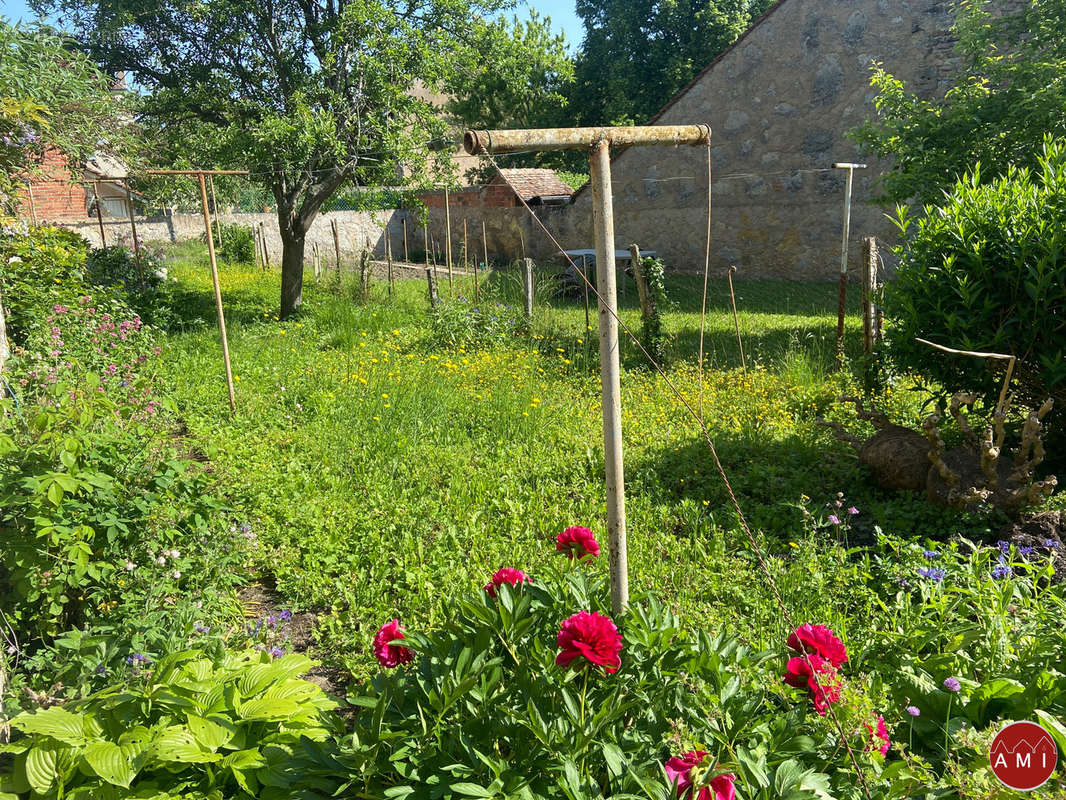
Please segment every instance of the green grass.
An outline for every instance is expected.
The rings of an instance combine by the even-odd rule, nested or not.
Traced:
[[[542,288],[532,337],[477,351],[438,348],[432,336],[424,281],[400,281],[391,300],[379,281],[365,303],[329,275],[318,288],[309,277],[303,309],[294,320],[277,321],[278,275],[234,267],[221,270],[239,409],[228,411],[208,270],[197,252],[186,248],[171,268],[180,281],[181,331],[170,337],[165,354],[184,419],[212,464],[222,492],[259,535],[259,566],[295,607],[318,610],[322,654],[363,675],[371,665],[368,641],[382,621],[397,616],[410,625],[433,625],[442,594],[480,585],[501,565],[535,571],[552,553],[555,534],[570,524],[584,524],[606,538],[596,333],[587,331],[582,301],[553,299]],[[816,509],[842,492],[861,509],[854,534],[870,536],[875,524],[890,532],[945,537],[956,531],[981,534],[989,522],[935,511],[920,498],[884,494],[868,486],[851,455],[812,422],[819,414],[846,421],[853,416],[834,399],[856,385],[850,372],[835,373],[836,285],[765,281],[737,282],[737,299],[748,369],[742,371],[726,282],[715,280],[709,285],[703,396],[706,420],[745,513],[772,558],[771,567],[795,616],[834,624],[847,638],[876,623],[875,610],[849,587],[850,572],[795,558],[788,543],[804,536],[800,504]],[[785,628],[697,430],[662,378],[649,371],[635,346],[624,340],[621,349],[630,576],[634,588],[654,590],[691,624],[732,629],[757,646],[779,641]],[[681,392],[697,403],[700,278],[668,275],[669,376]],[[480,306],[521,302],[515,273],[495,272],[483,279]],[[881,397],[901,422],[917,419],[919,399],[900,385]],[[635,331],[640,327],[635,288],[630,283],[620,316]],[[848,356],[857,358],[861,332],[852,302],[847,326]],[[473,279],[457,280],[453,292],[473,298]]]

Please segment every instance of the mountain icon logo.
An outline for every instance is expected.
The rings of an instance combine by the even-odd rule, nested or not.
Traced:
[[[1030,791],[1043,785],[1054,772],[1058,757],[1058,749],[1050,733],[1040,725],[1025,720],[1006,725],[996,736],[991,745],[989,757],[993,773],[1006,787],[1019,791]]]

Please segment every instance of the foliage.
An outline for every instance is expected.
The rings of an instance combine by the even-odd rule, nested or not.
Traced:
[[[902,207],[895,220],[907,241],[897,249],[899,263],[897,279],[887,288],[886,308],[894,323],[889,329],[893,360],[918,371],[950,390],[978,390],[993,402],[1003,379],[981,359],[938,355],[931,358],[929,348],[914,341],[915,336],[960,349],[1013,354],[1024,364],[1027,395],[1040,400],[1066,383],[1066,353],[1059,328],[1066,309],[1066,261],[1063,257],[1066,213],[1066,142],[1047,140],[1036,169],[1009,167],[1003,176],[987,181],[981,165],[959,180],[939,205],[926,207],[916,220]]]
[[[649,355],[659,364],[663,364],[666,354],[666,344],[663,329],[663,315],[666,311],[668,302],[665,291],[665,265],[661,259],[646,257],[641,260],[640,268],[655,308],[651,315],[642,315],[641,343]]]
[[[57,148],[74,163],[82,163],[96,152],[118,152],[130,141],[130,127],[123,113],[126,99],[112,90],[114,82],[88,58],[72,46],[68,37],[42,25],[12,25],[0,17],[0,210],[14,211],[17,177],[35,169],[49,147]]]
[[[587,172],[571,172],[564,170],[556,170],[557,176],[575,190],[579,189],[588,182],[589,176]]]
[[[449,163],[450,151],[427,146],[445,133],[445,124],[425,94],[449,89],[456,76],[484,55],[468,35],[472,23],[501,10],[501,0],[419,0],[413,4],[388,0],[341,4],[287,0],[267,6],[254,0],[210,0],[190,6],[126,0],[103,4],[90,0],[39,0],[38,8],[60,13],[92,56],[112,70],[130,70],[146,91],[142,109],[164,141],[164,150],[200,161],[249,167],[274,194],[283,242],[281,317],[287,317],[302,301],[304,238],[323,203],[346,185],[391,184],[401,169],[414,184],[426,176],[429,165]],[[277,36],[248,37],[252,30],[281,31]]]
[[[735,40],[770,5],[769,0],[689,0],[685,2],[655,3],[648,0],[577,0],[576,11],[584,22],[585,34],[575,66],[575,80],[569,103],[577,122],[584,125],[641,124],[648,120],[704,67]]]
[[[1066,90],[1060,78],[1066,66],[1066,4],[1061,0],[1033,0],[1003,9],[981,0],[958,4],[953,32],[961,64],[952,86],[941,96],[926,100],[876,64],[870,84],[879,92],[875,99],[876,117],[852,133],[861,146],[881,157],[891,157],[891,170],[883,179],[884,200],[938,202],[942,192],[979,161],[986,176],[992,178],[1005,175],[1010,165],[1035,167],[1044,136],[1066,136]]]
[[[524,315],[524,311],[516,306],[487,300],[478,307],[461,295],[459,298],[443,299],[431,310],[432,340],[439,345],[454,348],[478,348],[501,344],[518,335],[529,332],[529,324]]]
[[[220,223],[212,227],[212,238],[217,257],[222,261],[241,264],[252,264],[255,260],[255,239],[252,229],[235,223]],[[202,234],[201,239],[206,242],[206,234]]]
[[[368,187],[343,191],[332,197],[323,204],[322,211],[364,211],[385,210],[421,206],[420,201],[416,193],[392,188],[378,188]]]
[[[0,796],[18,798],[73,798],[174,797],[280,798],[329,795],[330,781],[312,773],[330,761],[321,743],[338,729],[337,719],[330,712],[334,705],[315,684],[297,678],[314,663],[295,653],[272,660],[268,654],[252,651],[212,660],[195,649],[166,656],[158,662],[133,657],[125,680],[79,701],[19,715],[10,724],[22,735],[0,750],[15,754],[9,774],[0,774]],[[320,795],[300,794],[314,790]]]
[[[362,708],[350,745],[362,763],[358,775],[364,793],[421,796],[604,797],[631,794],[666,796],[661,765],[674,754],[695,748],[711,752],[707,777],[732,773],[748,798],[812,798],[829,789],[824,758],[814,755],[825,726],[807,716],[803,700],[794,709],[779,689],[767,691],[762,682],[778,683],[773,653],[753,653],[724,634],[688,633],[675,616],[654,599],[638,597],[617,621],[623,638],[618,672],[605,671],[579,656],[567,670],[558,665],[556,639],[561,621],[582,609],[608,617],[606,581],[601,570],[590,577],[584,564],[561,574],[545,567],[543,580],[497,586],[495,599],[486,590],[446,604],[444,625],[429,635],[406,631],[402,644],[417,653],[414,665],[375,677],[353,701]],[[840,781],[855,780],[844,757],[835,761]]]

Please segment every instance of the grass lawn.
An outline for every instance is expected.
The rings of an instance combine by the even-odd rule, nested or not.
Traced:
[[[186,425],[209,459],[238,522],[249,522],[257,536],[259,569],[294,607],[318,611],[319,654],[362,676],[373,668],[368,640],[383,621],[397,616],[412,626],[437,622],[442,594],[481,585],[501,565],[533,571],[551,554],[555,534],[571,524],[585,524],[603,538],[605,518],[596,334],[586,330],[583,302],[539,296],[532,336],[477,349],[439,345],[428,312],[424,280],[399,281],[394,299],[379,280],[364,303],[329,275],[318,288],[309,277],[302,311],[294,320],[277,321],[278,274],[233,266],[221,270],[239,410],[228,413],[208,270],[200,253],[183,249],[170,266],[180,283],[184,330],[169,338],[164,355]],[[880,622],[874,596],[854,589],[862,563],[827,557],[838,529],[822,521],[840,492],[859,509],[848,536],[870,542],[875,527],[914,537],[985,534],[999,522],[934,510],[922,499],[871,489],[851,455],[813,422],[819,414],[864,430],[835,398],[858,387],[851,371],[834,373],[837,285],[758,281],[736,283],[747,369],[742,371],[726,281],[714,280],[709,288],[703,397],[706,419],[744,511],[771,558],[771,567],[793,615],[831,625],[849,642]],[[644,367],[635,345],[622,343],[622,379],[630,574],[632,588],[651,590],[679,612],[686,624],[731,630],[759,648],[781,641],[786,629],[696,428],[663,379]],[[674,305],[666,314],[670,380],[694,402],[698,396],[699,277],[667,275],[667,291]],[[520,302],[515,274],[503,272],[483,280],[482,310]],[[886,388],[879,399],[901,423],[918,420],[920,398],[903,383]],[[856,358],[862,334],[853,295],[847,327],[848,355]],[[630,283],[621,318],[636,331],[640,326],[635,290]],[[473,279],[456,280],[454,294],[473,297]]]

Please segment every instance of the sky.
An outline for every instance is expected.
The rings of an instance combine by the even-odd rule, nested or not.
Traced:
[[[576,16],[574,0],[532,0],[520,5],[508,14],[517,13],[521,19],[527,15],[527,8],[534,8],[543,16],[550,16],[553,29],[564,32],[571,51],[575,50],[583,38],[583,29],[580,19]],[[30,21],[36,17],[30,9],[27,0],[0,0],[0,15],[14,21]]]

